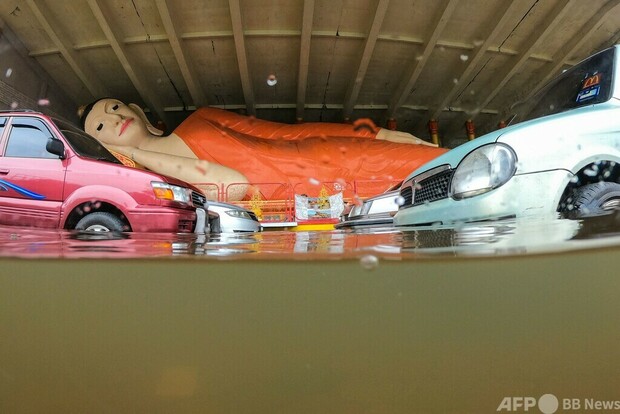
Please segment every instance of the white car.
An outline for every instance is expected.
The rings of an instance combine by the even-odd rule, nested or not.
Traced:
[[[348,213],[342,215],[339,222],[333,226],[337,229],[342,229],[364,227],[393,226],[393,216],[398,210],[399,205],[398,202],[401,199],[398,188],[366,199],[362,202],[351,207]]]
[[[592,56],[561,74],[520,106],[513,119],[519,123],[490,133],[461,145],[418,168],[405,179],[399,190],[403,201],[393,220],[396,226],[415,226],[472,222],[508,218],[577,218],[606,213],[620,205],[620,46],[616,45]]]
[[[262,232],[262,227],[256,216],[253,212],[236,205],[222,202],[208,201],[208,209],[210,229],[211,233],[255,232]]]

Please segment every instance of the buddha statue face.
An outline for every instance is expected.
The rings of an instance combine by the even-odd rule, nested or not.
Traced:
[[[120,146],[132,146],[137,147],[150,133],[145,122],[143,112],[138,108],[134,108],[134,104],[129,106],[118,100],[109,98],[105,98],[96,102],[86,117],[84,124],[84,130],[104,144]]]

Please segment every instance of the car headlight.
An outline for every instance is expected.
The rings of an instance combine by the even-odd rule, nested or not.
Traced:
[[[251,217],[248,212],[247,212],[243,210],[228,210],[224,212],[230,216],[235,218],[250,219],[251,219]]]
[[[459,164],[456,169],[451,182],[450,193],[454,199],[462,199],[485,193],[499,187],[507,182],[514,174],[516,170],[516,156],[513,150],[509,146],[497,143],[480,147],[468,154]]]
[[[184,187],[177,186],[162,182],[151,182],[151,185],[156,198],[160,199],[180,202],[189,204],[191,197],[190,190]]]

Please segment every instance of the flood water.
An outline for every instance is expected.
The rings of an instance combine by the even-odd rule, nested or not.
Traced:
[[[311,231],[269,230],[259,233],[229,233],[201,235],[191,234],[109,233],[90,234],[86,233],[13,227],[0,227],[0,256],[5,257],[48,258],[134,258],[157,257],[198,257],[230,260],[252,258],[256,259],[303,260],[327,258],[331,260],[359,258],[363,265],[372,266],[377,259],[410,259],[431,256],[498,256],[567,251],[620,244],[620,212],[584,220],[518,221],[513,220],[468,224],[450,227],[399,228],[387,227],[371,227],[358,229]]]
[[[379,228],[350,231],[266,231],[259,234],[186,235],[164,234],[89,234],[12,228],[0,228],[0,413],[459,413],[510,412],[501,408],[527,401],[529,412],[555,413],[554,407],[595,407],[620,401],[617,384],[620,361],[620,278],[616,277],[620,262],[620,214],[580,221],[517,222],[508,221],[444,228],[410,229]]]

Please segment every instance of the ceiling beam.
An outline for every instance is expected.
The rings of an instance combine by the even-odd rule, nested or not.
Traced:
[[[457,92],[462,91],[464,87],[469,84],[476,74],[475,70],[480,68],[480,63],[490,48],[495,42],[496,37],[507,27],[508,23],[513,17],[512,10],[518,2],[509,1],[496,3],[499,11],[492,16],[490,28],[486,36],[484,36],[485,40],[480,46],[475,49],[473,55],[468,59],[468,63],[458,79],[458,81],[444,97],[439,105],[435,108],[431,114],[430,119],[437,119],[448,104],[453,98]]]
[[[538,24],[524,43],[522,50],[515,61],[511,60],[507,62],[503,69],[489,84],[495,86],[480,105],[480,107],[485,107],[500,93],[511,78],[520,71],[531,55],[541,44],[548,36],[554,32],[568,11],[570,6],[579,0],[561,0],[555,6],[551,12],[547,13],[544,21]]]
[[[189,92],[196,107],[202,107],[207,105],[207,100],[195,74],[187,58],[184,50],[179,40],[176,28],[174,24],[174,19],[171,13],[175,13],[168,7],[166,0],[156,0],[156,4],[170,44],[184,80],[188,88]]]
[[[296,119],[300,121],[304,119],[304,114],[309,65],[309,59],[311,46],[311,42],[315,0],[305,0],[303,12],[301,38],[299,64],[297,94]]]
[[[171,125],[170,121],[167,117],[160,102],[155,93],[146,87],[144,82],[134,69],[128,58],[128,54],[124,46],[115,34],[122,32],[111,27],[99,5],[98,0],[87,0],[91,10],[95,18],[106,37],[117,58],[134,86],[150,110],[156,113],[159,118],[167,124]]]
[[[434,27],[433,31],[427,40],[422,53],[420,57],[415,59],[414,65],[407,75],[403,78],[398,87],[395,94],[390,101],[386,115],[388,118],[392,118],[399,107],[402,106],[406,99],[410,94],[412,89],[421,73],[438,41],[439,37],[448,23],[449,19],[456,8],[458,0],[446,0],[444,4],[443,10],[436,22],[432,27]]]
[[[389,4],[389,0],[379,0],[374,14],[374,18],[368,35],[366,39],[362,54],[355,77],[348,87],[345,97],[343,115],[344,119],[350,119],[354,105],[358,98],[360,90],[368,68],[378,37]]]
[[[343,108],[343,104],[305,103],[305,109],[324,110],[337,110],[341,112]],[[274,110],[272,109],[296,109],[297,103],[281,103],[276,105],[269,103],[258,103],[254,106],[258,109]],[[388,108],[387,104],[378,105],[374,104],[369,105],[359,104],[355,106],[355,110],[376,111],[380,111],[384,112]],[[245,109],[245,105],[239,104],[224,104],[222,105],[214,104],[209,107],[231,110]],[[421,105],[403,105],[402,107],[413,111],[428,112],[429,107]],[[194,110],[197,108],[191,107],[185,107],[178,106],[174,107],[166,107],[165,112],[185,112],[188,110]],[[451,107],[449,112],[468,112],[468,108]],[[500,111],[493,109],[483,109],[481,113],[497,115]]]
[[[222,38],[233,38],[232,32],[207,32],[193,33],[181,33],[178,37],[182,40],[198,40]],[[137,36],[127,37],[123,39],[123,44],[127,45],[132,44],[141,44],[163,42],[169,42],[168,36],[155,34],[147,36]],[[476,46],[470,43],[450,41],[445,39],[436,41],[436,47],[446,48],[470,52],[476,49]],[[401,43],[423,45],[424,41],[418,38],[390,35],[379,35],[377,40],[383,42],[397,42]],[[268,37],[279,38],[294,37],[299,38],[301,35],[301,31],[296,31],[289,33],[271,31],[268,35],[253,35],[253,31],[244,31],[244,38],[255,37]],[[106,41],[93,41],[86,43],[81,43],[73,45],[73,49],[77,51],[101,48],[109,48],[110,44]],[[504,47],[490,46],[487,52],[500,55],[511,56],[518,55],[518,51]],[[28,53],[30,57],[38,57],[52,55],[60,53],[58,48],[50,48],[33,50]],[[333,38],[334,32],[312,31],[311,38],[329,37]],[[548,62],[552,61],[551,56],[537,55],[531,55],[530,59]],[[366,37],[362,34],[348,37],[340,31],[338,39],[358,39],[362,40]]]
[[[109,95],[102,82],[95,76],[93,71],[88,66],[77,54],[73,49],[69,40],[59,29],[61,26],[50,20],[52,14],[42,2],[38,4],[33,0],[26,0],[35,17],[52,41],[64,59],[91,94],[93,98]]]
[[[248,63],[243,30],[241,10],[239,0],[229,0],[229,6],[232,24],[235,47],[242,87],[248,115],[256,116],[255,103],[255,99],[251,79],[249,72]]]
[[[554,64],[547,70],[546,74],[539,77],[540,80],[534,88],[530,92],[526,99],[528,99],[538,91],[543,86],[544,86],[551,77],[557,75],[570,57],[574,55],[578,49],[582,47],[592,34],[596,32],[603,23],[606,16],[620,4],[620,0],[609,0],[582,26],[570,40],[564,43],[564,45],[553,57]]]

